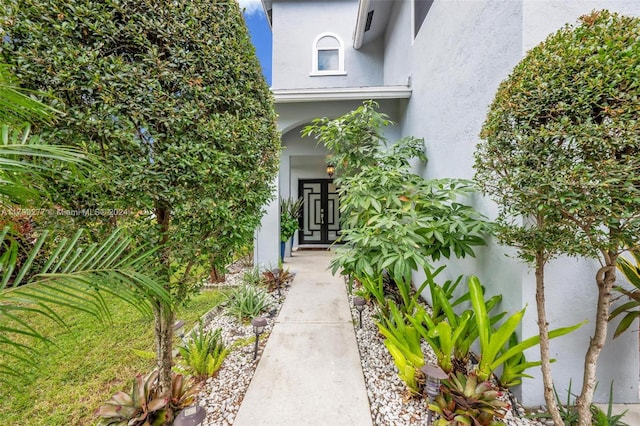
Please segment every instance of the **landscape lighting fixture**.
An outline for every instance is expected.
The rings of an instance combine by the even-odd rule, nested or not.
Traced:
[[[173,426],[196,426],[202,424],[206,417],[206,410],[202,407],[197,404],[185,408],[177,415],[173,422]]]
[[[362,311],[364,310],[366,302],[364,298],[357,296],[353,298],[353,303],[356,309],[358,310],[359,314],[359,327],[361,330],[362,326]]]
[[[272,275],[273,275],[276,282],[276,287],[278,291],[278,296],[281,296],[280,283],[280,272],[281,272],[279,268],[275,268],[271,270]]]
[[[327,164],[326,168],[326,172],[329,177],[329,178],[333,178],[333,176],[335,172],[335,166],[328,164]]]
[[[263,333],[265,328],[267,324],[267,319],[260,317],[256,317],[251,322],[256,339],[255,338],[254,357],[254,361],[257,357],[258,348],[259,340],[259,336]]]
[[[424,366],[420,368],[421,372],[426,376],[425,391],[429,400],[429,404],[432,404],[435,397],[440,394],[440,381],[449,377],[438,365],[424,365]],[[431,409],[428,408],[427,425],[431,425],[431,419],[432,413]]]
[[[173,326],[174,332],[180,339],[184,340],[184,329],[183,329],[185,322],[184,320],[179,320],[175,321]]]

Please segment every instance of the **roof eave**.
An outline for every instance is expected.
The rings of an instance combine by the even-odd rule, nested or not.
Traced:
[[[269,24],[270,28],[272,28],[272,15],[271,13],[273,0],[261,0],[261,1],[265,15]]]
[[[357,50],[361,48],[364,40],[364,36],[366,23],[370,0],[359,0],[358,12],[357,17],[356,24],[354,32],[353,41],[353,47]]]

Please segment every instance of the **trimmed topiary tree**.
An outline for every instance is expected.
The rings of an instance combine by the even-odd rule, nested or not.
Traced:
[[[499,205],[500,239],[508,244],[519,247],[523,258],[533,262],[536,267],[537,298],[546,401],[549,407],[555,407],[549,364],[547,322],[544,307],[544,265],[550,258],[562,254],[586,256],[598,259],[601,266],[596,275],[598,294],[594,333],[585,356],[583,384],[577,403],[581,426],[591,425],[590,405],[593,398],[598,357],[606,341],[612,287],[615,281],[616,261],[623,250],[638,247],[640,240],[640,106],[638,100],[640,89],[640,19],[600,11],[581,17],[579,26],[566,26],[530,51],[499,88],[481,133],[483,140],[476,152],[476,178]],[[555,424],[563,424],[556,409],[553,415]]]
[[[89,154],[101,157],[109,167],[93,174],[89,179],[51,182],[58,191],[57,201],[80,211],[108,211],[113,208],[139,212],[136,218],[124,218],[143,242],[157,248],[162,283],[173,295],[173,304],[155,303],[156,351],[161,389],[169,392],[171,383],[172,344],[175,303],[183,301],[212,264],[220,264],[235,248],[251,239],[262,214],[262,206],[272,197],[271,183],[278,166],[279,144],[271,95],[262,75],[241,13],[235,0],[184,0],[170,1],[130,0],[95,2],[64,0],[43,3],[35,0],[8,0],[4,12],[2,54],[26,87],[55,93],[61,101],[54,106],[65,113],[55,127],[42,126],[39,132],[53,142],[80,147]],[[98,216],[111,226],[114,217]]]

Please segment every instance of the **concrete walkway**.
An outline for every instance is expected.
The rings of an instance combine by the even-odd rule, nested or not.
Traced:
[[[327,251],[300,251],[294,253],[294,257],[287,258],[284,266],[296,275],[235,420],[234,426],[257,426],[262,425],[295,426],[301,425],[334,426],[342,425],[367,426],[372,424],[367,395],[344,281],[339,277],[333,277],[328,269],[331,253]]]

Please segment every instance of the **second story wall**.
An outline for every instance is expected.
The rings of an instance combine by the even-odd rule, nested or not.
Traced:
[[[273,61],[272,89],[332,88],[377,86],[383,83],[383,51],[381,43],[373,43],[360,50],[353,49],[353,36],[358,10],[358,0],[274,0],[272,8]],[[340,57],[335,57],[335,48],[341,48]]]

